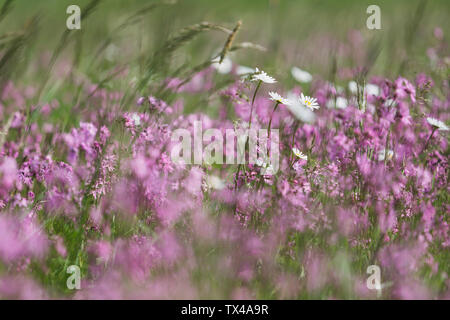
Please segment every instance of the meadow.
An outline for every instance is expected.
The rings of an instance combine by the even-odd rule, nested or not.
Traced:
[[[449,189],[450,81],[449,19],[450,4],[447,0],[389,1],[323,0],[311,1],[113,0],[55,1],[0,0],[0,299],[450,299],[450,212]],[[195,137],[197,123],[205,130],[212,129],[216,142],[230,130],[269,130],[270,151],[261,147],[266,141],[257,136],[258,157],[252,162],[250,137],[238,134],[235,143],[242,142],[246,163],[222,161],[174,161],[172,151],[178,140],[173,138],[180,129]],[[368,30],[366,7],[376,3],[381,9],[381,29]],[[80,29],[68,30],[66,8],[74,3],[81,8]],[[238,157],[238,149],[224,147],[220,158]],[[269,154],[275,148],[279,153],[275,169]]]

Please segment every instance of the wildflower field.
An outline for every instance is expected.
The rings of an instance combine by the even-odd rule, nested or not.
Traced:
[[[115,0],[55,1],[1,0],[0,5],[0,299],[450,299],[449,137],[450,133],[450,98],[449,1],[346,1],[233,0],[123,1]],[[381,28],[369,28],[370,13],[365,10],[373,3],[379,6]],[[80,7],[80,21],[70,19],[69,5]],[[250,129],[267,135],[250,136]]]

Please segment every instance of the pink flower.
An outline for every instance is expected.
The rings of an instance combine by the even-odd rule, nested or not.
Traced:
[[[408,97],[410,97],[411,100],[414,104],[416,101],[416,97],[415,99],[416,91],[414,85],[412,84],[406,79],[402,77],[399,77],[395,82],[395,93],[398,98],[402,99]]]
[[[48,249],[48,239],[43,230],[33,221],[34,219],[30,217],[20,220],[15,217],[7,215],[0,215],[0,234],[2,238],[0,242],[0,259],[8,263],[15,261],[23,257],[29,257],[39,259],[44,257]]]

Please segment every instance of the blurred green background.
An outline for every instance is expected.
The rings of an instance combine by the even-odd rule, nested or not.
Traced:
[[[426,50],[433,42],[433,29],[439,26],[444,32],[444,37],[448,37],[450,4],[449,0],[387,0],[383,1],[363,0],[316,0],[312,1],[286,0],[228,0],[224,1],[208,0],[177,0],[176,4],[157,7],[147,13],[136,23],[117,29],[127,18],[139,12],[147,6],[161,1],[128,0],[102,0],[88,18],[81,16],[81,30],[70,32],[71,41],[64,43],[62,54],[69,56],[77,53],[80,70],[88,74],[94,72],[90,60],[103,41],[110,36],[115,58],[108,59],[114,64],[128,64],[144,60],[160,47],[164,41],[183,27],[204,21],[219,24],[231,29],[239,19],[244,22],[236,40],[241,42],[248,41],[259,44],[269,49],[263,53],[256,50],[241,50],[231,57],[236,63],[252,67],[259,66],[282,79],[291,66],[295,65],[327,78],[334,68],[355,67],[355,59],[345,59],[350,56],[370,55],[370,51],[380,52],[370,73],[394,77],[401,73],[416,73],[427,63]],[[37,1],[17,0],[12,2],[11,9],[0,24],[0,34],[19,30],[34,16],[38,17],[35,36],[31,44],[27,44],[27,57],[35,58],[38,52],[54,52],[66,28],[66,7],[75,3],[82,8],[90,4],[89,0],[43,0]],[[222,48],[226,35],[215,30],[202,34],[188,43],[174,55],[174,61],[195,65],[204,61]],[[381,7],[381,30],[370,30],[366,29],[367,7],[375,3]],[[98,60],[99,64],[107,54],[112,55],[111,50],[104,50]],[[415,60],[414,64],[408,64],[398,67],[407,60]],[[102,68],[110,67],[103,63]],[[353,44],[349,46],[352,38]]]

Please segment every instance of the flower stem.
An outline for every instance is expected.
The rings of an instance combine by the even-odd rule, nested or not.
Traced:
[[[253,108],[254,102],[258,91],[261,85],[262,81],[260,79],[254,91],[254,92],[251,104],[251,109],[249,123],[249,129],[251,129],[252,120]],[[238,169],[235,176],[235,189],[237,189],[238,185],[239,174],[242,166],[243,165],[239,164]],[[246,139],[245,144],[245,148],[247,145],[247,143],[248,139]]]
[[[272,119],[275,112],[278,107],[278,106],[280,103],[281,102],[277,101],[272,112],[269,122],[268,127],[268,137],[270,140],[271,127]]]
[[[434,127],[424,146],[420,153],[419,154],[419,155],[423,153],[426,149],[427,148],[430,141],[433,135],[437,129],[438,128]]]
[[[251,129],[252,118],[254,102],[256,97],[256,95],[261,85],[262,81],[260,79],[257,85],[252,99],[251,108],[249,123],[249,129]]]
[[[295,136],[299,126],[299,122],[297,119],[295,125],[292,138],[292,142],[291,149],[295,147]],[[289,163],[291,163],[291,167],[292,166],[294,158],[292,151],[290,152],[291,154]]]
[[[390,127],[389,127],[386,139],[384,155],[384,164],[386,167],[387,161],[388,149],[389,145],[390,131]]]

